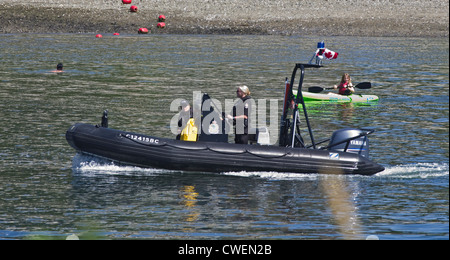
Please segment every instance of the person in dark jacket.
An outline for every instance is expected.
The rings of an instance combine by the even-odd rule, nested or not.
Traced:
[[[233,107],[232,115],[227,115],[227,118],[233,120],[233,124],[235,127],[235,144],[248,144],[249,138],[250,115],[252,109],[250,99],[251,99],[250,92],[249,88],[244,85],[237,87],[236,93],[238,98],[240,99]]]
[[[193,110],[188,101],[184,100],[183,99],[180,103],[180,109],[181,109],[178,122],[178,135],[176,136],[176,140],[180,140],[182,130],[185,128],[189,120],[189,119],[193,118]]]

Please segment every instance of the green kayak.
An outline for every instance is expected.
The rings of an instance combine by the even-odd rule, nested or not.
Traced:
[[[379,100],[378,96],[374,95],[362,95],[360,94],[342,95],[330,92],[326,93],[314,93],[302,91],[303,97],[305,102],[311,101],[318,102],[370,102],[377,101]],[[293,94],[296,95],[296,93]]]

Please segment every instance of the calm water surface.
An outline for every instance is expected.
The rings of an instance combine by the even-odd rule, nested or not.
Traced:
[[[448,239],[449,157],[449,48],[447,39],[335,37],[227,36],[128,35],[98,39],[91,35],[59,34],[40,34],[0,35],[0,239],[63,239],[72,234],[85,238],[114,239],[120,238],[173,239],[363,239],[372,234],[382,239]],[[285,77],[290,77],[295,62],[308,62],[315,49],[316,43],[324,39],[328,48],[339,52],[339,59],[326,63],[326,68],[306,73],[305,84],[329,87],[337,83],[343,71],[350,73],[355,82],[371,81],[374,88],[358,92],[379,95],[381,100],[374,105],[324,104],[309,105],[309,111],[316,139],[327,138],[335,130],[345,127],[374,127],[378,130],[371,137],[371,158],[385,166],[385,171],[370,177],[355,176],[303,175],[244,172],[216,174],[177,172],[119,166],[90,157],[79,155],[65,142],[65,132],[70,125],[77,122],[99,124],[102,110],[110,110],[110,127],[170,138],[169,122],[176,112],[170,110],[168,105],[176,98],[192,99],[193,91],[203,91],[220,100],[233,99],[236,84],[247,84],[257,99],[278,99],[281,107]],[[64,63],[65,72],[60,74],[50,73],[59,61]]]

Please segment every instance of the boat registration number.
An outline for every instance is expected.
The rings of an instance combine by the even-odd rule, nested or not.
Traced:
[[[130,134],[126,134],[125,137],[126,137],[133,140],[143,142],[154,144],[159,144],[159,139],[152,138],[143,136]]]

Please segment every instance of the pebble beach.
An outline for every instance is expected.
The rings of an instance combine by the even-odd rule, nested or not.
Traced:
[[[41,0],[0,0],[0,33],[6,34],[25,33],[136,33],[140,27],[145,27],[155,34],[240,34],[285,35],[347,36],[414,37],[449,37],[449,0],[294,0],[143,0],[133,0],[132,4],[138,7],[138,12],[129,12],[130,5],[122,3],[122,0],[63,0],[59,1]],[[162,14],[167,17],[165,29],[157,29],[157,17]]]

